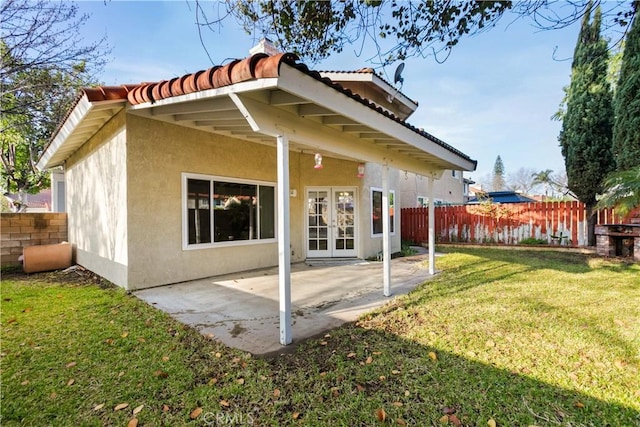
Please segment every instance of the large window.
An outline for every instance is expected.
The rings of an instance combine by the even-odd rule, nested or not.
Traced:
[[[275,239],[275,197],[274,184],[242,181],[198,175],[183,174],[183,182],[184,194],[183,198],[185,218],[184,225],[184,247],[191,247],[209,246],[224,242],[237,242]]]
[[[372,236],[382,235],[383,231],[383,221],[382,216],[383,212],[382,207],[382,197],[383,193],[381,189],[373,188],[371,190],[371,204],[372,220],[371,224],[372,226],[371,230]],[[395,192],[390,189],[389,196],[389,205],[390,227],[390,234],[394,234],[395,232],[394,222]]]

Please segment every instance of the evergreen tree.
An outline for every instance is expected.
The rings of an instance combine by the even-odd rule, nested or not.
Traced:
[[[595,214],[596,196],[603,192],[602,181],[607,174],[614,169],[614,161],[611,148],[612,143],[613,111],[611,90],[607,78],[608,53],[607,42],[600,36],[601,12],[598,6],[592,23],[590,23],[590,11],[585,15],[573,57],[571,81],[567,94],[567,107],[559,137],[567,173],[569,190],[586,205],[588,222],[588,245],[595,245]]]
[[[618,171],[627,170],[640,165],[640,20],[636,17],[628,34],[626,40],[616,95],[614,100],[615,120],[613,131],[613,151]]]
[[[505,180],[504,176],[505,172],[503,163],[500,156],[498,155],[495,162],[494,167],[492,181],[492,191],[499,191],[504,190],[505,186]]]

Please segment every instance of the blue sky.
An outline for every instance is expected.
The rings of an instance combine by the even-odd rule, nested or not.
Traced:
[[[570,60],[557,60],[571,58],[579,28],[578,24],[562,30],[540,31],[530,26],[530,21],[506,16],[498,27],[474,37],[463,39],[444,64],[438,64],[431,58],[406,60],[402,91],[421,105],[408,121],[454,146],[478,161],[477,171],[464,174],[478,181],[486,180],[492,171],[497,155],[502,157],[507,177],[521,168],[559,172],[565,169],[557,139],[561,124],[550,119],[562,99],[562,87],[570,82]],[[211,63],[200,42],[195,21],[195,4],[181,0],[160,2],[130,2],[110,1],[79,2],[80,10],[92,14],[83,29],[86,39],[97,39],[105,34],[112,49],[111,58],[100,79],[107,84],[120,84],[162,80],[210,67]],[[254,37],[245,33],[232,19],[215,31],[204,30],[204,41],[215,64],[225,63],[230,58],[244,58],[255,43]],[[356,56],[353,48],[346,47],[344,52],[311,67],[318,70],[353,70],[368,66],[366,55]],[[396,64],[386,68],[387,78],[391,80]],[[205,7],[216,7],[216,2],[206,2]]]

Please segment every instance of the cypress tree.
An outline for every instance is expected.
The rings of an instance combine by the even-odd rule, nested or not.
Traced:
[[[583,19],[581,29],[574,53],[571,81],[567,94],[567,107],[559,138],[566,169],[569,189],[586,205],[588,226],[588,245],[595,245],[595,212],[596,196],[603,191],[603,179],[615,166],[612,151],[613,110],[611,89],[607,79],[608,51],[607,42],[600,36],[601,16],[600,7],[596,8],[594,19],[590,24],[591,6],[590,3]]]
[[[626,39],[617,89],[614,101],[615,117],[615,122],[613,130],[613,151],[618,171],[624,171],[640,165],[640,19],[638,19],[636,10],[636,16]]]
[[[498,155],[495,162],[494,167],[492,181],[492,191],[499,191],[504,190],[505,184],[504,173],[505,173],[504,169],[504,165],[500,156]]]

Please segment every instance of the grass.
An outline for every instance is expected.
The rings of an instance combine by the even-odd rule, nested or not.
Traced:
[[[640,265],[561,252],[463,248],[437,259],[442,273],[407,296],[329,334],[300,344],[295,352],[263,360],[226,347],[183,326],[121,290],[98,283],[67,283],[58,275],[4,278],[1,285],[2,365],[2,425],[127,425],[133,418],[141,425],[334,425],[357,426],[388,425],[451,425],[486,426],[491,419],[499,426],[539,425],[632,426],[640,423]],[[121,403],[129,404],[125,409],[114,410]]]

